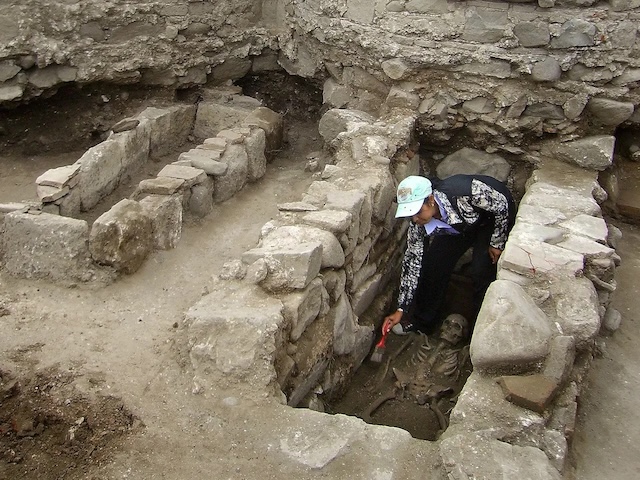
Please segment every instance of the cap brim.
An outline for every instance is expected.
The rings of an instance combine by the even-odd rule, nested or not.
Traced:
[[[420,210],[424,202],[424,198],[416,201],[399,204],[396,211],[395,218],[408,217],[417,214]]]

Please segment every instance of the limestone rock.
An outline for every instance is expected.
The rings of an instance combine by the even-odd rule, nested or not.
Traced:
[[[119,202],[108,211],[99,217],[93,224],[89,238],[89,249],[94,260],[100,264],[112,266],[118,271],[128,274],[134,273],[141,266],[151,249],[153,241],[153,229],[151,220],[139,203],[131,200],[124,199]]]
[[[345,265],[345,257],[343,249],[336,237],[331,233],[325,230],[319,228],[308,226],[282,226],[270,232],[264,236],[261,242],[261,246],[268,248],[281,248],[294,247],[299,244],[315,241],[319,241],[322,245],[322,268],[339,268]]]
[[[449,476],[453,480],[465,480],[469,478],[480,479],[494,479],[503,477],[506,471],[514,478],[534,480],[558,480],[562,478],[558,471],[553,467],[544,452],[537,448],[528,446],[524,447],[516,446],[497,440],[484,437],[480,434],[469,434],[467,435],[458,435],[443,440],[440,449],[440,453]]]
[[[605,125],[617,126],[631,117],[634,112],[634,104],[630,102],[622,102],[605,98],[592,98],[589,102],[587,106],[588,111],[593,115],[596,120]]]
[[[224,175],[216,177],[215,189],[213,198],[215,203],[219,203],[227,200],[243,188],[247,181],[248,175],[248,168],[249,162],[247,153],[242,144],[232,144],[228,145],[220,161],[228,166]]]
[[[592,136],[569,142],[549,144],[546,148],[550,156],[554,156],[563,161],[574,164],[587,169],[603,170],[612,165],[614,151],[615,137],[607,135]]]
[[[478,150],[465,147],[447,156],[438,166],[436,170],[438,178],[443,179],[456,174],[477,174],[488,175],[504,182],[507,178],[511,168],[508,162],[503,158],[498,155],[488,153]]]
[[[91,259],[88,246],[89,228],[86,221],[44,213],[37,215],[22,212],[18,210],[4,215],[3,231],[0,237],[0,255],[3,259],[3,267],[11,275],[29,278],[48,278],[52,280],[90,280]]]
[[[356,110],[340,109],[331,109],[324,114],[321,119],[318,126],[320,134],[326,143],[330,143],[337,137],[339,133],[347,131],[354,126],[358,124],[370,124],[375,121],[374,117],[364,112]]]
[[[176,247],[181,237],[183,218],[183,208],[181,198],[176,195],[149,195],[139,202],[144,211],[151,220],[152,225],[153,247],[162,250],[170,249]]]
[[[471,360],[475,368],[481,370],[508,370],[537,363],[546,357],[552,333],[549,320],[546,316],[520,286],[506,280],[497,280],[492,283],[487,291],[477,319],[470,347]]]
[[[281,298],[284,307],[283,310],[284,317],[291,326],[291,340],[295,342],[299,339],[306,329],[316,318],[320,312],[322,301],[322,291],[323,287],[321,279],[315,278],[304,290],[289,294]]]

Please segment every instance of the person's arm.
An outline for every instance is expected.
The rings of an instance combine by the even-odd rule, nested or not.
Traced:
[[[471,204],[494,215],[494,228],[490,242],[490,248],[493,249],[494,255],[490,249],[490,254],[495,262],[504,248],[506,243],[509,226],[509,202],[505,195],[481,181],[474,178],[471,188]]]
[[[409,307],[413,301],[421,270],[422,258],[426,233],[423,226],[417,225],[411,222],[407,232],[407,247],[403,257],[398,300],[398,309],[394,312],[385,318],[382,329],[387,331],[394,325],[399,323],[404,313]]]

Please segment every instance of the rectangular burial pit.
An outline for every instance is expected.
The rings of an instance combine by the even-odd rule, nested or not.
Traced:
[[[449,416],[459,394],[472,370],[469,354],[469,345],[473,320],[472,285],[469,277],[460,272],[454,275],[450,283],[444,310],[448,315],[440,329],[430,334],[417,333],[401,336],[389,332],[380,362],[372,361],[370,354],[353,376],[351,382],[341,391],[330,394],[325,406],[328,413],[340,413],[359,417],[368,423],[399,427],[409,432],[414,438],[435,441],[448,426]]]

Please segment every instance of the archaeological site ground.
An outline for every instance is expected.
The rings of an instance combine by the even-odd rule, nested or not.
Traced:
[[[636,479],[640,473],[636,447],[640,441],[640,332],[638,282],[640,267],[640,0],[375,0],[5,0],[0,3],[0,479],[389,479]],[[394,310],[408,223],[394,218],[397,184],[409,174],[443,178],[460,173],[487,174],[507,183],[518,205],[517,219],[477,317],[471,306],[468,255],[458,263],[449,288],[441,330],[428,335],[390,336],[378,361],[371,361],[384,316]]]

